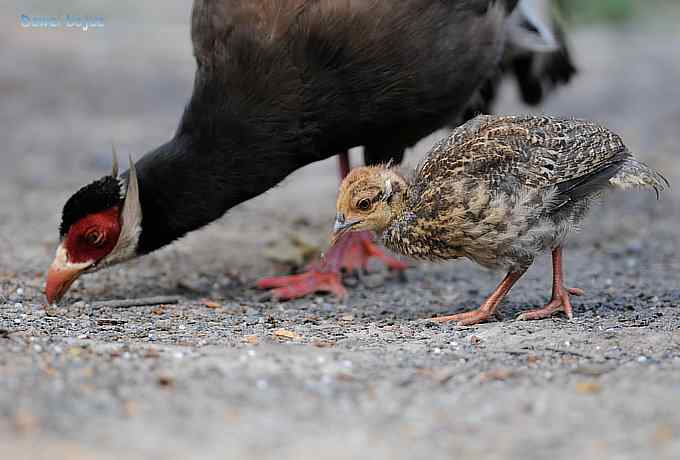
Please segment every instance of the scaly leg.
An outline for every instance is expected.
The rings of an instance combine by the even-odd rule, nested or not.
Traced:
[[[487,321],[495,315],[497,307],[516,282],[524,273],[524,271],[520,272],[509,272],[506,276],[488,298],[482,304],[478,309],[471,311],[453,315],[433,318],[431,320],[439,323],[443,322],[456,321],[458,326],[464,326],[476,324]]]
[[[551,301],[541,308],[524,312],[517,317],[517,320],[531,320],[548,318],[556,312],[563,311],[569,319],[573,318],[572,306],[570,302],[570,295],[580,296],[584,294],[583,290],[576,288],[565,288],[563,284],[562,257],[562,247],[557,247],[552,251],[553,267],[553,284]]]
[[[388,256],[373,243],[370,232],[353,232],[345,235],[339,239],[333,247],[329,249],[321,261],[314,262],[307,267],[305,273],[296,275],[265,278],[258,281],[257,286],[263,289],[272,289],[271,294],[274,299],[284,300],[298,298],[314,292],[330,292],[341,298],[346,295],[346,291],[342,284],[342,271],[345,270],[350,272],[357,269],[365,269],[370,258],[374,257],[380,260],[389,268],[395,270],[404,270],[408,264]],[[348,152],[339,155],[339,167],[342,180],[349,172],[350,167]]]

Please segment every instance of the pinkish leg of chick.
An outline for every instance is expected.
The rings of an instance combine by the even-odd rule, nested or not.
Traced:
[[[258,287],[264,289],[272,289],[271,294],[274,299],[285,300],[302,297],[315,292],[329,292],[340,298],[345,297],[346,291],[342,284],[342,270],[351,271],[367,268],[369,259],[374,257],[380,260],[391,270],[403,270],[407,268],[408,264],[388,256],[373,243],[370,232],[353,232],[345,235],[339,239],[333,247],[329,249],[322,260],[314,262],[307,267],[306,272],[298,275],[271,277],[262,279],[257,282]],[[339,155],[339,163],[341,179],[349,173],[349,161],[348,152]]]
[[[517,320],[531,320],[548,318],[557,312],[563,311],[569,319],[573,318],[572,306],[570,300],[570,295],[574,295],[579,296],[584,295],[584,291],[577,288],[565,288],[563,284],[562,257],[562,248],[558,247],[552,251],[553,265],[553,285],[551,301],[541,308],[524,312],[517,317]]]
[[[509,272],[506,276],[488,298],[482,304],[478,309],[471,311],[453,315],[432,318],[431,321],[440,323],[453,321],[457,322],[457,326],[463,326],[472,325],[487,321],[495,316],[497,308],[500,303],[524,272]]]

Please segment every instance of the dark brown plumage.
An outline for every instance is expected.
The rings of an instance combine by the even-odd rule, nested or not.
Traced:
[[[424,259],[439,260],[466,257],[488,268],[508,270],[508,277],[477,311],[439,319],[458,321],[463,324],[473,324],[490,318],[502,298],[540,252],[552,249],[554,264],[553,300],[545,308],[523,314],[522,319],[542,318],[562,309],[571,318],[568,294],[581,294],[580,290],[568,290],[562,286],[561,263],[561,247],[568,234],[583,217],[591,202],[610,186],[619,188],[642,187],[654,188],[657,193],[669,185],[665,178],[634,158],[619,136],[599,125],[587,121],[546,117],[520,116],[505,117],[479,116],[458,128],[448,137],[436,144],[409,180],[385,167],[358,168],[347,177],[341,186],[337,204],[336,233],[352,230],[372,230],[377,232],[386,246],[407,256]]]

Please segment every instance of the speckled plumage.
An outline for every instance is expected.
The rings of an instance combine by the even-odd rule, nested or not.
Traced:
[[[492,318],[499,303],[540,252],[551,250],[553,259],[553,292],[551,301],[542,308],[523,313],[519,319],[540,319],[562,310],[570,319],[573,315],[569,295],[583,295],[583,290],[563,287],[562,262],[562,244],[569,233],[585,215],[590,203],[609,187],[644,187],[656,189],[657,194],[669,184],[665,178],[633,157],[618,135],[595,123],[580,120],[527,116],[479,116],[453,131],[451,135],[436,144],[409,180],[387,167],[367,167],[354,169],[343,181],[338,198],[334,239],[346,231],[373,230],[380,236],[385,245],[397,252],[415,258],[438,260],[466,257],[486,267],[507,270],[507,276],[477,310],[438,318],[435,321],[456,321],[463,325],[475,324]]]
[[[418,167],[410,183],[404,210],[382,233],[383,242],[390,248],[412,257],[428,259],[443,259],[467,257],[486,267],[525,270],[538,252],[553,248],[562,243],[570,230],[581,220],[590,202],[608,185],[642,185],[661,190],[666,184],[662,177],[634,159],[619,136],[603,127],[588,121],[527,116],[511,117],[479,116],[455,130],[450,136],[437,143]]]

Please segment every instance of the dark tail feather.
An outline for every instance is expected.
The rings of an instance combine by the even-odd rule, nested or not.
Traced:
[[[661,192],[670,187],[670,182],[659,172],[651,168],[642,162],[632,157],[628,157],[624,162],[622,166],[617,173],[609,179],[609,183],[615,187],[624,189],[637,188],[654,188],[658,200]]]
[[[508,70],[512,72],[517,80],[522,97],[525,103],[535,105],[541,102],[547,94],[560,85],[567,84],[576,72],[564,31],[553,13],[551,0],[522,0],[515,13],[516,17],[511,18],[509,29]]]
[[[615,162],[604,165],[588,174],[577,178],[562,182],[556,185],[556,201],[560,204],[556,207],[558,208],[571,203],[580,201],[589,197],[595,195],[608,186],[613,177],[619,174],[626,160],[620,160]]]
[[[563,29],[553,17],[552,0],[520,0],[506,24],[507,42],[503,58],[499,67],[480,88],[477,93],[469,102],[462,116],[462,120],[454,120],[453,124],[457,125],[478,115],[492,113],[493,106],[502,79],[509,74],[516,78],[524,102],[531,105],[539,104],[557,86],[567,84],[576,72]]]

